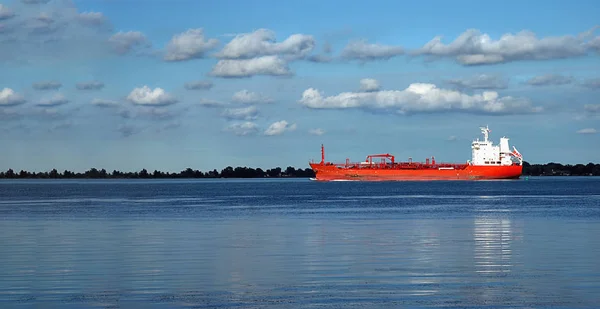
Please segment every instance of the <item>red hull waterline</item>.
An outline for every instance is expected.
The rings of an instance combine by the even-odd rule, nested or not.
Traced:
[[[519,179],[522,173],[522,165],[500,166],[466,166],[461,169],[440,169],[435,167],[423,169],[405,169],[383,168],[339,168],[335,165],[330,165],[318,163],[309,163],[316,175],[315,180],[322,181],[350,180],[359,181],[420,181],[443,180],[483,180],[506,179]]]
[[[474,140],[471,145],[472,151],[472,159],[463,164],[451,163],[436,163],[435,158],[427,158],[425,162],[413,162],[411,158],[406,162],[396,162],[394,155],[384,154],[369,155],[364,162],[352,163],[347,159],[345,163],[336,163],[326,162],[323,145],[321,147],[321,161],[308,163],[316,175],[314,180],[321,181],[422,181],[441,180],[484,180],[517,179],[522,175],[522,169],[523,157],[515,148],[511,151],[508,144],[508,138],[502,137],[497,147],[487,138],[490,131],[488,127],[480,127],[484,136],[484,140]],[[380,162],[375,161],[380,158]]]

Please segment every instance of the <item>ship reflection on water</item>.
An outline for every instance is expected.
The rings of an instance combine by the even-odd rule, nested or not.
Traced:
[[[465,279],[464,286],[460,292],[464,292],[469,304],[476,304],[480,305],[489,304],[517,305],[519,301],[518,289],[514,284],[514,279],[519,276],[515,266],[514,257],[520,255],[514,244],[514,239],[519,239],[514,232],[510,218],[476,217],[473,222],[473,247],[472,277]]]
[[[474,256],[475,261],[474,265],[476,273],[490,273],[494,274],[501,273],[509,273],[512,269],[512,250],[511,246],[512,238],[511,222],[510,219],[482,218],[476,218],[474,221],[474,228],[473,235],[475,243]]]

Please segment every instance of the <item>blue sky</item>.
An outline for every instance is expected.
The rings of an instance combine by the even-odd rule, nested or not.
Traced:
[[[600,163],[600,36],[600,8],[595,1],[557,2],[535,1],[506,1],[495,4],[472,1],[367,2],[315,1],[240,1],[15,0],[0,2],[0,141],[3,147],[0,169],[47,171],[53,168],[84,171],[92,167],[130,171],[144,169],[176,172],[188,167],[204,170],[221,169],[229,165],[269,168],[279,166],[307,167],[310,159],[320,160],[320,145],[325,143],[327,160],[361,160],[370,153],[391,153],[402,159],[422,160],[433,155],[437,161],[463,162],[470,159],[470,140],[480,137],[479,126],[489,125],[494,142],[506,135],[530,163]]]

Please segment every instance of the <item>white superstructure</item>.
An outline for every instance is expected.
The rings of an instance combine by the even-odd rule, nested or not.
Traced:
[[[504,137],[500,138],[500,144],[496,146],[489,139],[489,132],[491,132],[487,126],[480,128],[484,136],[484,141],[477,139],[472,142],[472,159],[470,163],[473,165],[487,165],[494,166],[511,165],[515,163],[522,164],[523,158],[513,145],[514,150],[511,152],[509,147],[508,138]]]

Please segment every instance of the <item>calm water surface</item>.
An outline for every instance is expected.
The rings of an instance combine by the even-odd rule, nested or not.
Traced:
[[[600,178],[557,177],[533,178],[514,181],[361,183],[357,182],[317,183],[302,179],[277,180],[164,180],[0,181],[0,308],[317,308],[386,307],[419,308],[431,307],[546,308],[599,307],[600,300]]]

